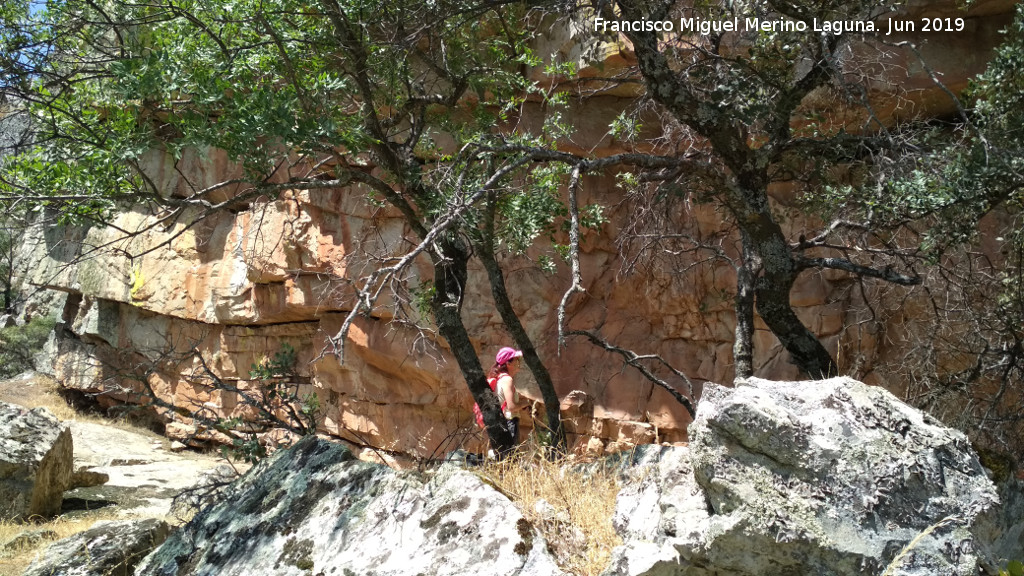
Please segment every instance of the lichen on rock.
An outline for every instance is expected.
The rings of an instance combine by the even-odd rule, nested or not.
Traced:
[[[624,489],[615,523],[627,544],[616,553],[608,574],[758,575],[811,574],[835,575],[880,574],[892,564],[897,575],[972,575],[993,565],[988,550],[998,536],[998,494],[964,435],[899,401],[887,391],[846,378],[807,382],[775,382],[751,378],[732,387],[708,386],[691,430],[690,447],[649,450],[638,485]],[[910,544],[909,553],[898,556]]]
[[[71,487],[73,470],[73,443],[70,430],[45,408],[30,410],[15,405],[0,402],[0,518],[24,520],[33,517],[50,517],[60,512],[64,491]]]
[[[276,575],[338,574],[421,575],[459,574],[561,576],[540,535],[508,499],[469,472],[447,465],[426,476],[415,471],[397,472],[384,466],[357,461],[347,448],[311,436],[263,461],[221,494],[219,502],[200,512],[145,561],[136,574],[184,576],[215,573],[222,576],[261,574],[271,567]]]

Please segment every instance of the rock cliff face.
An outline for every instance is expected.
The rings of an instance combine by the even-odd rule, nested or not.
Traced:
[[[398,252],[409,235],[397,215],[368,201],[367,191],[355,186],[342,192],[287,193],[275,201],[255,201],[243,212],[214,214],[188,226],[189,215],[169,227],[141,209],[120,213],[110,228],[37,230],[25,243],[33,265],[28,283],[65,293],[54,371],[64,386],[105,394],[104,401],[136,401],[130,381],[142,375],[162,398],[184,407],[203,407],[229,417],[245,415],[235,396],[203,389],[192,376],[201,366],[190,350],[200,354],[221,379],[244,384],[251,366],[289,344],[297,350],[297,368],[305,383],[300,393],[316,392],[323,408],[322,430],[355,443],[423,456],[448,448],[447,439],[470,424],[472,401],[455,363],[432,332],[389,322],[387,309],[357,321],[349,337],[345,364],[325,354],[325,335],[335,333],[350,305],[350,283],[360,276],[362,261]],[[612,174],[586,179],[583,201],[613,206],[610,222],[584,239],[582,261],[586,292],[569,310],[574,327],[596,328],[622,346],[662,355],[698,382],[730,382],[734,273],[726,266],[706,265],[683,277],[659,266],[623,275],[624,261],[615,243],[617,228],[628,219]],[[507,257],[504,265],[514,304],[550,369],[560,396],[575,392],[564,407],[576,418],[569,426],[575,446],[600,452],[636,442],[684,441],[688,417],[670,395],[622,367],[617,358],[578,340],[556,351],[554,310],[568,282],[565,269],[548,276],[526,258]],[[861,293],[840,275],[803,276],[791,298],[801,317],[840,360],[841,368],[875,382],[874,365],[892,351],[883,346],[883,330],[843,330],[862,320]],[[954,92],[983,67],[1012,3],[978,3],[968,20],[968,31],[934,41],[922,35],[898,38],[922,42],[922,55]],[[873,94],[882,115],[949,113],[951,103],[908,53],[897,53],[889,70],[891,84]],[[226,180],[238,171],[219,150],[190,150],[178,161],[154,154],[149,166],[165,194],[179,194]],[[575,103],[572,121],[579,131],[567,145],[605,155],[621,151],[606,126],[635,95],[613,90]],[[463,316],[485,365],[508,339],[492,306],[483,271],[474,268]],[[755,338],[759,374],[781,379],[797,376],[772,334],[760,327]],[[728,232],[713,206],[695,206],[680,218],[686,232],[707,237]],[[540,53],[559,53],[572,58],[581,48],[569,31],[552,31]],[[621,44],[601,46],[608,71],[632,65],[629,47]],[[184,437],[196,431],[192,422],[174,411],[162,411],[170,431]],[[786,221],[793,238],[799,235],[805,216],[793,212]],[[909,8],[921,16],[942,11],[923,1]],[[524,370],[522,388],[528,398],[541,398]],[[116,229],[141,232],[123,241]],[[780,206],[786,202],[786,191],[779,189]]]

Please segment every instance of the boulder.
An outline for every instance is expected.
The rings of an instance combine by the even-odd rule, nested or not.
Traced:
[[[998,494],[964,435],[904,404],[887,391],[846,378],[809,382],[774,382],[751,378],[732,388],[708,385],[701,400],[688,448],[650,448],[638,454],[637,482],[627,486],[620,497],[614,523],[626,543],[616,550],[606,576],[649,574],[760,576],[796,574],[844,575],[885,573],[904,576],[971,575],[994,569],[990,551],[1001,533]]]
[[[149,519],[100,522],[85,531],[53,543],[40,558],[29,565],[22,576],[130,576],[139,561],[165,540],[170,530],[169,525],[161,519]]]
[[[50,517],[60,512],[64,493],[71,484],[73,468],[73,444],[70,430],[45,408],[27,409],[14,405],[0,402],[0,519],[27,519],[35,516]]]
[[[429,475],[413,471],[397,472],[382,465],[358,461],[346,447],[309,436],[287,450],[281,450],[259,464],[225,491],[220,502],[206,508],[174,534],[138,567],[136,574],[148,576],[216,574],[220,576],[264,574],[304,576],[314,574],[438,575],[449,574],[501,575],[561,575],[541,535],[507,498],[473,474],[447,464]]]
[[[109,475],[105,473],[95,471],[87,467],[81,467],[72,474],[68,489],[85,488],[103,485],[109,481]]]
[[[1012,477],[1005,480],[999,487],[999,494],[1002,505],[1000,523],[1001,533],[992,547],[993,554],[1000,566],[1004,566],[1011,561],[1024,561],[1024,480]]]
[[[619,465],[623,487],[619,494],[612,524],[625,543],[614,551],[606,576],[650,574],[674,574],[681,571],[677,547],[699,549],[703,544],[709,515],[706,500],[694,476],[689,447],[645,445],[625,454]]]
[[[10,538],[0,546],[0,557],[10,557],[22,552],[22,551],[40,546],[44,542],[56,540],[59,538],[57,532],[49,529],[36,529],[23,531]]]

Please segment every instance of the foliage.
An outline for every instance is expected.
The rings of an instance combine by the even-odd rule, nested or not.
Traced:
[[[23,44],[43,45],[58,58],[32,60],[28,91],[40,98],[31,105],[44,144],[20,155],[9,172],[8,191],[17,186],[43,196],[69,192],[91,201],[82,206],[61,205],[72,216],[103,216],[117,197],[162,193],[152,188],[142,163],[156,149],[176,160],[189,148],[220,148],[245,168],[244,180],[255,186],[294,156],[316,158],[340,153],[358,165],[358,155],[376,150],[388,139],[406,148],[405,152],[429,160],[440,152],[431,142],[436,130],[454,134],[464,143],[477,140],[506,113],[506,101],[530,85],[507,64],[531,57],[522,43],[525,33],[508,29],[495,39],[494,31],[514,8],[486,10],[467,3],[428,4],[374,0],[325,1],[312,10],[291,0],[221,2],[214,5],[192,1],[158,8],[115,1],[105,10],[91,3],[68,0],[50,3],[37,19],[5,20],[9,49],[24,56]],[[444,207],[445,189],[419,198],[426,218]],[[396,179],[420,178],[390,165]],[[444,50],[443,70],[435,69],[434,52]],[[455,103],[468,95],[477,101],[472,107]],[[342,176],[342,166],[334,166],[335,176]]]
[[[232,445],[221,447],[222,454],[228,458],[254,463],[268,455],[266,436],[269,432],[272,436],[275,429],[286,431],[286,436],[275,447],[287,447],[294,438],[316,433],[320,409],[320,403],[315,391],[301,396],[299,377],[296,371],[297,356],[293,346],[285,342],[273,356],[251,366],[250,376],[256,385],[254,389],[243,390],[239,388],[244,404],[256,408],[256,418],[222,418],[217,421],[217,429],[228,434],[232,439]]]
[[[1024,576],[1024,565],[1019,561],[1013,560],[1007,564],[1005,569],[1000,569],[999,576]]]
[[[956,125],[928,131],[918,144],[926,153],[916,159],[914,169],[906,178],[892,182],[886,189],[894,198],[887,208],[887,219],[917,218],[923,231],[920,248],[931,266],[931,291],[917,300],[936,314],[930,321],[922,321],[910,330],[918,349],[893,370],[910,385],[908,395],[913,402],[969,432],[978,445],[995,456],[1019,455],[1021,433],[1024,429],[1024,210],[1024,100],[1024,7],[1017,5],[1015,20],[1006,31],[1006,39],[984,73],[972,81],[965,98],[970,105]],[[981,236],[980,220],[988,232]]]
[[[0,378],[9,378],[28,370],[36,369],[36,357],[54,329],[55,319],[51,317],[44,317],[36,316],[23,326],[14,326],[0,329]]]

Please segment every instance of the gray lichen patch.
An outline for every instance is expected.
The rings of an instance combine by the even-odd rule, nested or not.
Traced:
[[[281,564],[289,565],[307,571],[312,571],[314,567],[314,563],[312,557],[313,553],[314,543],[311,539],[298,539],[293,537],[288,539],[285,543],[282,551],[275,564],[275,568],[280,568]]]
[[[353,460],[348,452],[310,436],[289,449],[278,452],[227,489],[222,500],[201,513],[172,537],[173,542],[149,558],[139,573],[196,576],[203,574],[264,574],[268,569],[277,576],[304,576],[356,574],[402,576],[478,573],[499,576],[529,573],[533,576],[563,576],[544,546],[538,546],[534,530],[512,503],[467,471],[444,467],[437,474],[421,475],[397,472],[383,466]],[[257,500],[274,496],[270,505]]]

